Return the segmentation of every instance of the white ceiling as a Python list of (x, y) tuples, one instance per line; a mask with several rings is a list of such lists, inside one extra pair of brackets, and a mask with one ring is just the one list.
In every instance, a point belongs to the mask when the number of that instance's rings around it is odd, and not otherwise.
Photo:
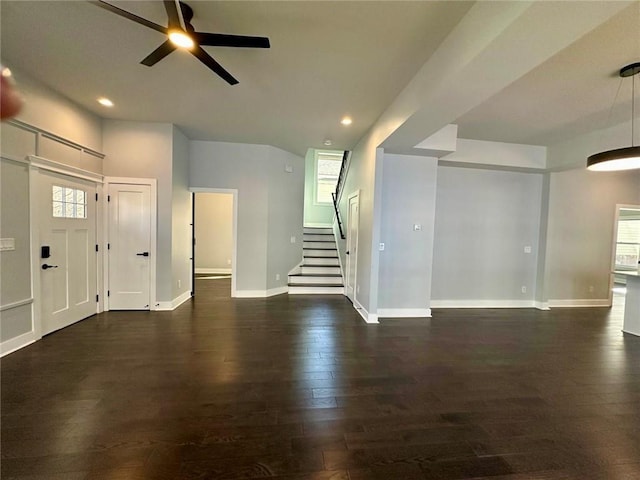
[[(631, 117), (631, 78), (625, 79), (615, 102), (616, 94), (621, 83), (618, 72), (623, 66), (640, 61), (640, 2), (635, 2), (607, 21), (485, 102), (465, 114), (457, 120), (460, 137), (464, 138), (536, 145), (550, 145), (575, 136), (629, 121)], [(636, 77), (636, 99), (640, 90), (640, 78)]]
[[(138, 62), (164, 41), (163, 35), (83, 1), (32, 2), (0, 0), (2, 61), (32, 76), (102, 117), (126, 120), (172, 122), (193, 139), (269, 144), (303, 155), (308, 147), (320, 147), (328, 137), (336, 149), (351, 149), (411, 79), (470, 8), (473, 2), (443, 1), (233, 1), (213, 2), (192, 0), (195, 30), (270, 37), (272, 49), (205, 48), (241, 83), (231, 87), (187, 53), (178, 50), (149, 69)], [(622, 65), (640, 60), (640, 1), (635, 3), (458, 119), (460, 138), (544, 145), (630, 119), (630, 79), (625, 82), (609, 119), (609, 114), (619, 83), (617, 72)], [(167, 24), (162, 2), (114, 1), (118, 6), (160, 24)], [(111, 111), (96, 104), (97, 96), (109, 96), (117, 105)], [(338, 122), (345, 113), (353, 117), (353, 125), (344, 128)]]
[[(326, 137), (333, 141), (333, 148), (352, 148), (424, 63), (471, 6), (471, 2), (436, 2), (262, 1), (190, 2), (194, 12), (193, 24), (196, 30), (270, 37), (271, 49), (205, 48), (241, 83), (231, 87), (185, 51), (176, 51), (151, 68), (140, 65), (139, 61), (165, 40), (161, 34), (85, 2), (75, 1), (26, 2), (1, 0), (1, 52), (3, 62), (25, 72), (102, 117), (125, 120), (171, 122), (177, 125), (192, 139), (270, 144), (303, 155), (308, 147), (321, 147)], [(167, 25), (162, 2), (113, 2), (121, 7), (157, 23)], [(113, 100), (116, 106), (109, 111), (96, 103), (96, 98), (104, 95)], [(352, 115), (354, 122), (350, 127), (342, 127), (338, 122), (344, 114)]]

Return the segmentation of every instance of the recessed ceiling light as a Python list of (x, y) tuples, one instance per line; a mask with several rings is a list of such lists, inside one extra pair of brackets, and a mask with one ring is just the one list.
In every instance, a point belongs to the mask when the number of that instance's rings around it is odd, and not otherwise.
[(345, 126), (350, 125), (352, 124), (352, 120), (350, 117), (346, 116), (342, 118), (340, 123)]
[(114, 103), (112, 101), (105, 97), (100, 97), (102, 98), (98, 98), (97, 102), (106, 107), (113, 107), (114, 105)]
[(330, 146), (332, 145), (332, 141), (328, 139), (323, 142), (325, 146)]
[(193, 40), (188, 34), (183, 31), (178, 30), (174, 30), (169, 33), (169, 38), (173, 44), (179, 47), (190, 49), (194, 46)]

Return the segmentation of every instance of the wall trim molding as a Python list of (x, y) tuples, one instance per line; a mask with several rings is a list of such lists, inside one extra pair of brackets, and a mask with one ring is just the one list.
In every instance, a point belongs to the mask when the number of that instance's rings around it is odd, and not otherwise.
[(25, 299), (0, 306), (0, 312), (20, 307), (26, 305), (32, 304), (34, 301), (33, 297), (30, 297)]
[(378, 318), (427, 318), (432, 316), (430, 308), (378, 308), (377, 313)]
[(36, 335), (35, 331), (32, 330), (23, 334), (0, 343), (0, 357), (7, 355), (25, 347), (35, 342), (41, 338)]
[[(332, 224), (316, 223), (308, 223), (308, 222), (303, 225), (303, 228), (332, 228)], [(331, 206), (330, 204), (327, 206)]]
[(541, 310), (550, 310), (549, 302), (542, 302), (536, 301), (535, 304), (535, 308)]
[(277, 295), (288, 293), (288, 286), (283, 286), (265, 290), (236, 290), (234, 297), (239, 298), (265, 298)]
[(232, 269), (230, 268), (195, 268), (195, 273), (198, 274), (232, 274)]
[(28, 158), (31, 167), (45, 170), (90, 181), (99, 184), (103, 184), (105, 178), (103, 175), (76, 167), (57, 162), (43, 157), (31, 155)]
[(475, 308), (479, 309), (486, 308), (535, 308), (535, 302), (532, 300), (431, 300), (431, 308)]
[(378, 324), (378, 314), (370, 314), (360, 303), (357, 299), (354, 299), (353, 305), (356, 310), (363, 319), (367, 324)]
[(170, 311), (174, 310), (185, 302), (191, 298), (191, 291), (187, 291), (182, 294), (171, 301), (165, 302), (159, 302), (154, 310), (157, 311)]
[(550, 308), (568, 308), (575, 307), (573, 308), (592, 307), (610, 307), (611, 305), (609, 299), (551, 299), (547, 302)]

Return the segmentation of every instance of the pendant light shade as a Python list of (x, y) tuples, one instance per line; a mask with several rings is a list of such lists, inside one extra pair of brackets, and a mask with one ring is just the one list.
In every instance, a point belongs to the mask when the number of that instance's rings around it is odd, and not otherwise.
[(636, 169), (640, 169), (640, 146), (636, 146), (634, 142), (635, 122), (635, 81), (634, 76), (640, 73), (640, 61), (626, 66), (621, 69), (619, 73), (621, 78), (631, 77), (632, 85), (631, 112), (631, 146), (602, 152), (594, 154), (588, 157), (587, 162), (587, 168), (592, 171), (616, 171)]

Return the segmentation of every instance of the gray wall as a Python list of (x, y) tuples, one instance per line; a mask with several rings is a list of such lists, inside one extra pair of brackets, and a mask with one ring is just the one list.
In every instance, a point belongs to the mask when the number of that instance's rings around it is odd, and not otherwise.
[[(542, 187), (542, 174), (536, 174), (449, 167), (439, 167), (438, 172), (434, 251), (432, 299), (441, 303), (463, 301), (480, 306), (516, 306), (521, 302), (528, 302), (533, 305), (536, 282), (537, 258)], [(524, 246), (531, 246), (531, 254), (524, 253)], [(528, 288), (526, 293), (521, 292), (522, 285)]]
[[(381, 226), (380, 241), (385, 243), (385, 250), (380, 253), (378, 312), (383, 315), (382, 309), (426, 309), (430, 306), (436, 195), (437, 162), (435, 158), (385, 154), (383, 166)], [(421, 224), (422, 231), (413, 231), (414, 224)]]
[[(268, 193), (267, 278), (267, 289), (283, 287), (287, 285), (289, 271), (302, 261), (304, 197), (304, 176), (305, 168), (302, 158), (274, 147), (269, 147), (268, 166), (268, 178), (269, 182)], [(286, 165), (292, 167), (293, 171), (288, 173), (285, 169)], [(291, 237), (295, 237), (295, 243), (291, 244)]]
[(172, 201), (173, 175), (172, 157), (173, 151), (173, 125), (166, 123), (151, 123), (105, 120), (103, 134), (104, 152), (107, 156), (103, 166), (104, 174), (108, 176), (145, 178), (157, 178), (157, 223), (156, 300), (160, 302), (169, 302), (173, 300), (172, 261), (172, 221), (173, 205)]
[[(4, 306), (23, 301), (31, 298), (31, 274), (29, 220), (29, 174), (27, 165), (2, 158), (0, 162), (0, 238), (13, 238), (15, 242), (15, 251), (0, 251), (0, 305)], [(0, 312), (0, 343), (31, 331), (31, 304)]]
[(304, 186), (304, 225), (312, 226), (317, 225), (331, 225), (333, 221), (334, 210), (332, 205), (317, 204), (315, 201), (315, 155), (317, 150), (311, 148), (307, 150), (305, 158), (304, 173), (305, 177)]
[(191, 226), (192, 216), (191, 193), (188, 188), (189, 178), (189, 140), (179, 129), (173, 126), (172, 151), (172, 285), (172, 298), (176, 299), (185, 293), (191, 291)]
[(550, 188), (546, 272), (545, 280), (550, 305), (576, 300), (596, 301), (603, 305), (608, 304), (611, 261), (616, 204), (640, 204), (640, 171), (631, 171), (610, 173), (589, 171), (583, 168), (551, 174)]
[[(219, 142), (191, 141), (190, 186), (198, 188), (238, 189), (238, 199), (236, 287), (240, 295), (261, 295), (269, 289), (286, 285), (286, 273), (302, 260), (302, 243), (304, 164), (301, 158), (270, 146)], [(285, 165), (293, 165), (293, 173), (284, 172)], [(291, 244), (289, 240), (292, 235), (297, 236), (297, 243)], [(275, 281), (275, 273), (280, 273), (280, 281)]]
[(196, 270), (200, 269), (231, 270), (233, 242), (233, 198), (232, 194), (216, 193), (196, 193), (195, 199)]

